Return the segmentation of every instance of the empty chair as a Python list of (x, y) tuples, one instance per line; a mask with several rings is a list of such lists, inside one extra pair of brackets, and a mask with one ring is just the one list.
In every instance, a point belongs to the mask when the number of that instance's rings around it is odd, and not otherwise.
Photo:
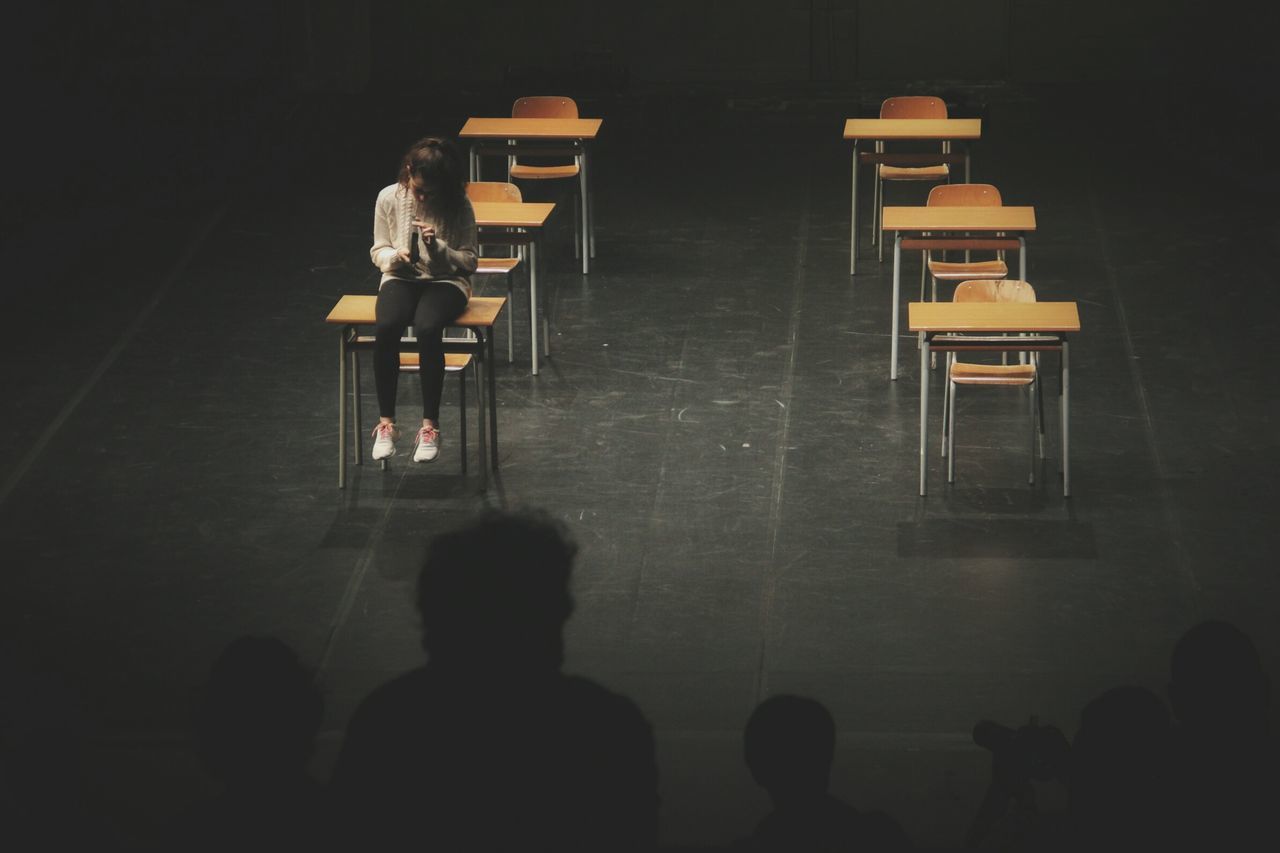
[[(884, 202), (884, 181), (948, 182), (950, 177), (949, 165), (944, 162), (932, 165), (914, 166), (895, 166), (882, 163), (877, 165), (875, 181), (873, 187), (873, 239), (878, 244), (878, 259), (883, 260), (883, 236), (880, 232)], [(944, 119), (948, 118), (946, 104), (942, 99), (934, 96), (901, 96), (887, 99), (881, 104), (880, 119)], [(876, 154), (883, 154), (885, 142), (879, 139), (875, 144)], [(950, 141), (943, 141), (941, 149), (942, 153), (950, 154)]]
[[(516, 156), (508, 157), (508, 174), (510, 180), (554, 180), (573, 179), (575, 202), (573, 206), (575, 258), (579, 257), (582, 250), (580, 236), (579, 211), (583, 206), (583, 194), (585, 190), (580, 179), (582, 174), (583, 156), (581, 144), (572, 142), (573, 159), (571, 163), (540, 165), (519, 162)], [(562, 96), (531, 96), (518, 98), (513, 105), (512, 118), (556, 118), (575, 119), (579, 117), (577, 105), (573, 99)], [(594, 225), (590, 199), (586, 199), (589, 256), (594, 258)]]
[[(959, 282), (971, 280), (1001, 280), (1007, 278), (1008, 270), (1003, 253), (1009, 249), (1019, 249), (1020, 245), (1017, 239), (984, 236), (968, 240), (957, 238), (955, 248), (965, 250), (966, 260), (962, 262), (950, 262), (935, 257), (932, 251), (924, 250), (924, 266), (931, 279), (931, 301), (937, 301), (937, 281)], [(997, 188), (989, 184), (948, 184), (935, 187), (930, 191), (927, 206), (1002, 206), (1002, 199)], [(996, 257), (990, 260), (974, 261), (969, 260), (969, 249), (983, 249), (996, 251)], [(925, 297), (922, 286), (921, 301)]]
[[(506, 279), (508, 304), (512, 305), (514, 269), (525, 260), (525, 244), (514, 245), (508, 244), (508, 257), (499, 257), (483, 255), (478, 258), (477, 273), (504, 275)], [(523, 199), (519, 187), (509, 182), (487, 182), (473, 181), (468, 183), (466, 190), (469, 199), (473, 202), (520, 203)], [(507, 311), (508, 363), (514, 362), (514, 311)], [(501, 243), (501, 238), (491, 237), (490, 243)], [(486, 244), (480, 245), (483, 252)], [(530, 312), (534, 307), (530, 303)]]
[[(1038, 360), (1033, 353), (1027, 364), (982, 364), (957, 361), (954, 352), (947, 352), (943, 408), (943, 430), (942, 453), (948, 458), (947, 471), (948, 482), (954, 482), (954, 447), (957, 389), (961, 386), (987, 386), (1028, 387), (1029, 409), (1031, 425), (1029, 482), (1034, 484), (1037, 450), (1043, 459), (1043, 415), (1038, 372)], [(961, 281), (953, 295), (954, 302), (1036, 302), (1035, 291), (1028, 282), (1017, 280), (979, 281)]]

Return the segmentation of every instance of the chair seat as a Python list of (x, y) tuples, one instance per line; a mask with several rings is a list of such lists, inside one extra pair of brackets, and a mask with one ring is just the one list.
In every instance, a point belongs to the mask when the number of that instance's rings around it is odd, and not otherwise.
[(571, 164), (547, 166), (538, 166), (518, 164), (511, 167), (509, 177), (517, 179), (558, 179), (576, 177), (579, 172), (577, 164)]
[(930, 260), (928, 266), (930, 274), (937, 279), (947, 281), (962, 281), (972, 279), (1003, 279), (1007, 277), (1008, 271), (1006, 263), (1002, 260), (993, 260), (977, 262), (946, 262)]
[[(450, 373), (465, 369), (470, 363), (472, 356), (466, 353), (445, 353), (445, 370)], [(400, 368), (407, 372), (417, 371), (420, 367), (420, 357), (418, 353), (402, 352), (400, 356)]]
[(956, 361), (951, 366), (949, 376), (951, 382), (967, 385), (989, 385), (1010, 386), (1031, 384), (1036, 379), (1036, 367), (1031, 364), (1013, 364), (1009, 365), (997, 364), (981, 364), (961, 362)]
[(881, 164), (878, 171), (882, 180), (945, 180), (949, 175), (949, 164), (943, 164), (936, 166), (914, 167), (900, 167)]
[(509, 258), (495, 257), (482, 257), (478, 259), (477, 273), (486, 274), (508, 274), (520, 263), (520, 259), (516, 257)]

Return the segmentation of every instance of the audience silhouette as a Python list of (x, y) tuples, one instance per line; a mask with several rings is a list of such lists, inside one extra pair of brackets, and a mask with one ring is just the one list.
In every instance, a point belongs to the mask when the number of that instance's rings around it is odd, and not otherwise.
[(736, 845), (741, 851), (789, 851), (795, 853), (838, 851), (895, 851), (912, 849), (903, 828), (883, 813), (863, 813), (827, 792), (836, 744), (836, 727), (830, 712), (816, 700), (792, 695), (778, 695), (765, 700), (752, 712), (744, 732), (744, 757), (754, 780), (769, 793), (774, 810), (759, 822), (753, 834)]
[(1167, 850), (1173, 838), (1169, 824), (1168, 751), (1171, 719), (1163, 701), (1149, 690), (1134, 685), (1110, 689), (1089, 703), (1081, 713), (1080, 727), (1072, 743), (1065, 840), (1072, 851), (1129, 851), (1145, 849)]
[(1253, 642), (1238, 627), (1214, 619), (1194, 626), (1179, 639), (1172, 653), (1168, 693), (1176, 727), (1163, 700), (1145, 688), (1127, 685), (1106, 691), (1083, 708), (1076, 737), (1060, 761), (1062, 771), (1039, 776), (1067, 781), (1067, 807), (1064, 814), (1037, 813), (1031, 791), (1032, 768), (1046, 763), (1031, 756), (1061, 750), (1045, 748), (1047, 727), (1030, 725), (1001, 738), (993, 738), (980, 722), (974, 738), (993, 749), (992, 781), (966, 842), (968, 848), (997, 846), (1006, 850), (1049, 851), (1213, 850), (1273, 850), (1280, 842), (1275, 813), (1280, 802), (1277, 751), (1268, 730), (1269, 684)]
[(1254, 644), (1244, 632), (1225, 621), (1209, 620), (1192, 627), (1178, 641), (1171, 656), (1168, 694), (1176, 721), (1172, 758), (1178, 838), (1186, 849), (1249, 850), (1274, 850), (1280, 842), (1276, 816), (1280, 800), (1277, 747), (1268, 729), (1270, 702), (1269, 682)]
[(622, 851), (651, 849), (656, 845), (658, 797), (654, 744), (650, 726), (632, 702), (586, 679), (562, 674), (562, 629), (573, 609), (568, 582), (576, 549), (559, 526), (544, 515), (490, 511), (461, 529), (435, 538), (419, 578), (417, 600), (428, 663), (374, 690), (352, 717), (332, 781), (339, 837), (350, 849), (387, 849), (565, 851)]
[(231, 642), (213, 665), (195, 721), (196, 747), (207, 771), (223, 785), (218, 797), (193, 809), (173, 828), (172, 849), (203, 851), (314, 849), (323, 842), (323, 788), (307, 773), (321, 719), (323, 699), (311, 673), (284, 642), (273, 638), (243, 637)]

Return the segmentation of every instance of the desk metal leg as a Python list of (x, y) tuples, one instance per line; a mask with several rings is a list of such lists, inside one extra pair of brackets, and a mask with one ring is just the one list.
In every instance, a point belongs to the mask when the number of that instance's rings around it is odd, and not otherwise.
[(481, 491), (487, 491), (489, 466), (486, 421), (486, 393), (481, 373), (485, 366), (482, 350), (482, 341), (477, 353), (480, 358), (473, 358), (474, 374), (478, 413), (478, 425), (479, 467), (481, 482)]
[(1069, 444), (1069, 359), (1068, 344), (1065, 337), (1062, 342), (1061, 357), (1062, 380), (1061, 385), (1062, 392), (1061, 409), (1062, 458), (1063, 476), (1063, 490), (1064, 498), (1070, 496), (1070, 467)]
[(897, 380), (898, 340), (900, 279), (901, 257), (901, 232), (895, 232), (895, 237), (893, 261), (892, 316), (891, 343), (891, 359), (890, 380)]
[(965, 145), (964, 160), (964, 166), (965, 182), (966, 184), (971, 183), (971, 160), (968, 145)]
[(479, 180), (478, 173), (478, 159), (475, 142), (469, 148), (468, 156), (469, 180), (474, 182)]
[[(467, 420), (466, 381), (465, 370), (459, 372), (459, 426), (461, 457), (461, 472), (464, 476), (468, 471), (467, 439)], [(482, 431), (485, 426), (482, 422), (479, 427)]]
[(347, 349), (346, 338), (347, 330), (345, 327), (340, 335), (339, 376), (338, 398), (339, 418), (338, 481), (338, 488), (345, 489), (346, 475), (346, 389)]
[(1027, 279), (1027, 268), (1026, 241), (1025, 237), (1019, 236), (1019, 279), (1025, 282)]
[[(486, 363), (486, 372), (488, 384), (489, 406), (489, 419), (488, 428), (490, 432), (490, 451), (491, 467), (495, 472), (498, 468), (498, 437), (495, 366), (494, 357), (494, 336), (490, 328), (486, 337), (483, 337), (481, 342), (484, 352), (483, 356)], [(486, 425), (482, 422), (479, 428), (484, 429)]]
[(540, 304), (538, 292), (538, 255), (536, 241), (530, 241), (529, 246), (530, 305), (531, 349), (531, 375), (538, 375), (539, 363), (539, 344), (538, 340), (539, 324), (538, 316)]
[(589, 273), (588, 258), (594, 258), (594, 230), (591, 226), (591, 208), (589, 187), (590, 183), (588, 173), (589, 169), (587, 149), (584, 142), (582, 149), (579, 174), (580, 184), (582, 258), (582, 271), (584, 275)]
[(919, 456), (920, 473), (919, 494), (924, 497), (927, 493), (927, 472), (928, 468), (927, 447), (927, 434), (929, 383), (930, 372), (928, 368), (930, 348), (930, 338), (926, 335), (921, 347), (920, 382), (920, 423)]
[(359, 351), (352, 350), (350, 354), (352, 397), (352, 428), (355, 451), (355, 463), (358, 467), (363, 464), (363, 431), (361, 413), (361, 397), (359, 363)]
[(851, 194), (851, 236), (850, 265), (849, 274), (852, 276), (856, 274), (856, 261), (858, 253), (857, 193), (858, 185), (858, 143), (855, 139), (853, 147)]

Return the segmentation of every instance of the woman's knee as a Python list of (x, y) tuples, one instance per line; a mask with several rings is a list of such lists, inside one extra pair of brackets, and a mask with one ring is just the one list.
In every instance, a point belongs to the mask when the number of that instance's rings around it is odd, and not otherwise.
[(391, 343), (398, 343), (405, 331), (406, 326), (401, 324), (384, 323), (375, 325), (375, 343), (384, 345)]

